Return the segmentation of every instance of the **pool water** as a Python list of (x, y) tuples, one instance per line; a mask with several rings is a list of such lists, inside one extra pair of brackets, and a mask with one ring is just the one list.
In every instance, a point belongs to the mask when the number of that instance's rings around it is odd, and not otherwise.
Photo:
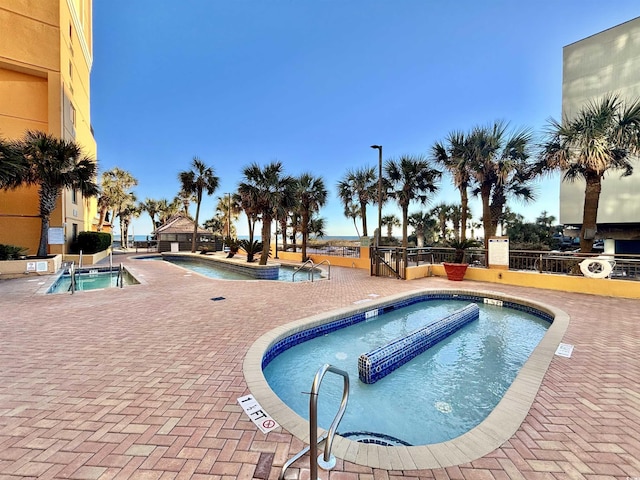
[[(76, 282), (75, 291), (81, 291), (93, 290), (118, 287), (118, 271), (98, 271), (96, 272), (84, 272), (76, 273)], [(57, 293), (65, 293), (71, 291), (71, 275), (64, 274), (51, 286), (47, 292), (48, 294)], [(123, 278), (125, 286), (140, 283), (130, 274), (125, 270)]]
[[(358, 356), (439, 319), (470, 303), (462, 300), (430, 300), (392, 311), (357, 324), (307, 341), (282, 352), (264, 368), (264, 376), (274, 392), (301, 417), (308, 419), (309, 393), (315, 372), (326, 362), (350, 373), (350, 396), (346, 412), (338, 428), (338, 434), (348, 437), (368, 436), (396, 440), (390, 444), (421, 445), (443, 442), (459, 436), (482, 422), (494, 408), (550, 325), (548, 321), (531, 314), (500, 306), (480, 305), (480, 317), (374, 384), (364, 384), (358, 380)], [(342, 395), (342, 377), (327, 374), (323, 381), (318, 399), (319, 425), (327, 430), (338, 409)]]
[[(196, 259), (169, 257), (171, 258), (151, 257), (148, 259), (153, 259), (164, 260), (214, 279), (235, 280), (258, 280), (251, 276), (216, 266), (214, 263), (206, 261), (199, 261)], [(297, 272), (294, 277), (295, 268), (281, 265), (279, 271), (278, 281), (294, 282), (310, 281), (308, 270)], [(321, 270), (317, 269), (314, 272), (314, 279), (317, 280), (323, 276)]]

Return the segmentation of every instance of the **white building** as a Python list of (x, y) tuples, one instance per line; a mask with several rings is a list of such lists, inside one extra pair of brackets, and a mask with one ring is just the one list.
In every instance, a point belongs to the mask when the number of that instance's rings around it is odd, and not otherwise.
[[(576, 113), (585, 103), (599, 98), (608, 93), (617, 93), (626, 98), (635, 100), (640, 97), (640, 17), (629, 21), (571, 44), (564, 47), (563, 54), (562, 114), (569, 116)], [(640, 159), (635, 164), (634, 174), (629, 177), (621, 178), (619, 172), (609, 173), (603, 181), (597, 220), (598, 228), (596, 238), (611, 238), (621, 240), (636, 240), (634, 247), (628, 241), (615, 248), (618, 251), (631, 249), (634, 253), (640, 253)], [(560, 190), (560, 221), (566, 226), (581, 226), (585, 186), (583, 181), (577, 181), (572, 183), (562, 182)]]

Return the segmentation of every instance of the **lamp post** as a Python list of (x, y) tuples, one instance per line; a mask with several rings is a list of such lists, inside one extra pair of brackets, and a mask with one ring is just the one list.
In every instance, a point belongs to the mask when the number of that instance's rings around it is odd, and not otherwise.
[(379, 154), (379, 167), (378, 190), (378, 232), (376, 240), (376, 247), (379, 247), (381, 241), (382, 205), (382, 145), (371, 145), (371, 149), (377, 149)]

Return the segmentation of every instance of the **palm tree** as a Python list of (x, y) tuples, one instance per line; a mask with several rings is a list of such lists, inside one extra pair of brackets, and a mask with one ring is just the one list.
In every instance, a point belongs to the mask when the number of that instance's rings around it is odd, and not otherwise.
[[(96, 162), (83, 154), (80, 146), (73, 142), (57, 138), (52, 135), (38, 131), (28, 131), (21, 142), (16, 143), (16, 151), (20, 156), (27, 169), (19, 180), (21, 184), (38, 186), (39, 202), (39, 211), (41, 219), (41, 231), (37, 256), (47, 256), (47, 241), (51, 214), (55, 208), (63, 188), (67, 188), (80, 191), (83, 196), (88, 197), (96, 196), (99, 191), (95, 178), (97, 167)], [(14, 185), (18, 186), (18, 181), (14, 181)]]
[(326, 203), (328, 192), (321, 177), (315, 177), (309, 173), (303, 173), (299, 178), (297, 182), (296, 195), (298, 202), (298, 211), (301, 217), (302, 243), (302, 262), (306, 261), (308, 258), (306, 254), (307, 248), (307, 242), (310, 231), (310, 221), (313, 214), (318, 212), (320, 208)]
[(377, 186), (378, 178), (374, 167), (365, 167), (359, 169), (347, 171), (342, 180), (338, 182), (338, 194), (345, 208), (345, 212), (349, 211), (353, 211), (349, 205), (353, 203), (359, 205), (359, 214), (362, 219), (363, 237), (368, 235), (366, 211), (367, 205), (376, 203), (378, 193)]
[(177, 175), (182, 187), (181, 191), (188, 195), (194, 195), (196, 202), (196, 213), (194, 223), (194, 228), (192, 238), (192, 254), (196, 249), (196, 242), (200, 209), (203, 195), (206, 192), (209, 196), (218, 188), (219, 178), (215, 176), (213, 168), (208, 166), (198, 157), (194, 157), (191, 164), (192, 170), (182, 171)]
[(270, 251), (271, 224), (280, 205), (286, 208), (294, 203), (295, 198), (294, 193), (296, 186), (296, 181), (294, 177), (283, 174), (283, 163), (275, 161), (262, 168), (255, 162), (243, 170), (244, 181), (240, 183), (238, 190), (243, 200), (243, 208), (246, 204), (249, 209), (248, 215), (260, 215), (262, 222), (262, 238), (263, 248), (259, 264), (266, 265)]
[(151, 219), (152, 223), (152, 228), (151, 232), (154, 232), (157, 226), (155, 218), (159, 213), (159, 202), (153, 199), (147, 198), (146, 197), (145, 201), (139, 204), (139, 209), (141, 212), (144, 211), (148, 213)]
[(447, 225), (450, 218), (451, 205), (445, 203), (441, 203), (433, 207), (430, 211), (430, 216), (437, 218), (437, 223), (439, 227), (440, 232), (439, 236), (441, 241), (444, 242), (447, 240), (449, 229), (448, 231)]
[(108, 212), (112, 211), (111, 221), (114, 222), (116, 216), (120, 218), (121, 226), (121, 246), (127, 249), (127, 239), (122, 229), (122, 217), (121, 213), (126, 209), (131, 206), (132, 198), (135, 198), (132, 190), (138, 183), (137, 179), (129, 172), (116, 167), (102, 173), (101, 180), (101, 193), (98, 202), (100, 209), (100, 219), (99, 228), (101, 229)]
[(392, 238), (392, 233), (393, 227), (401, 226), (401, 223), (397, 216), (393, 214), (388, 214), (390, 215), (385, 215), (381, 217), (381, 228), (386, 226), (387, 230), (387, 238), (390, 242)]
[(170, 203), (167, 199), (164, 198), (157, 201), (158, 205), (159, 224), (161, 225), (168, 221), (172, 217), (177, 214), (178, 214), (181, 208), (181, 204), (175, 199)]
[(360, 207), (356, 204), (352, 202), (342, 204), (344, 205), (344, 214), (346, 218), (351, 218), (354, 224), (354, 228), (356, 229), (357, 236), (360, 237), (360, 233), (357, 224), (356, 219), (361, 216), (361, 211)]
[[(432, 155), (435, 161), (442, 165), (448, 171), (452, 178), (455, 188), (459, 190), (461, 203), (461, 217), (460, 221), (461, 225), (466, 226), (468, 213), (468, 190), (472, 179), (469, 164), (472, 158), (472, 154), (469, 142), (465, 134), (459, 131), (454, 131), (449, 134), (446, 139), (446, 144), (436, 142), (432, 148)], [(466, 238), (466, 228), (462, 228), (460, 234), (460, 238), (463, 242)]]
[(385, 165), (386, 176), (391, 190), (387, 192), (389, 197), (397, 201), (402, 211), (403, 247), (407, 247), (408, 241), (407, 233), (408, 221), (408, 211), (411, 201), (417, 201), (425, 205), (429, 198), (428, 194), (436, 192), (438, 188), (436, 182), (441, 178), (441, 172), (432, 168), (429, 162), (422, 156), (413, 156), (405, 155), (396, 160), (389, 160)]
[(189, 208), (192, 202), (196, 201), (196, 196), (192, 193), (188, 192), (183, 189), (182, 188), (174, 198), (173, 202), (179, 204), (183, 212), (185, 217), (192, 218), (189, 212)]
[(590, 252), (597, 227), (597, 217), (602, 181), (608, 171), (620, 171), (622, 176), (632, 175), (633, 167), (631, 161), (636, 159), (640, 153), (640, 99), (626, 103), (617, 95), (612, 94), (586, 104), (573, 118), (564, 117), (561, 123), (551, 119), (548, 124), (547, 138), (543, 146), (541, 164), (537, 169), (544, 171), (564, 170), (563, 181), (574, 181), (582, 178), (585, 182), (585, 193), (582, 224), (580, 234), (580, 247), (582, 252)]
[(485, 249), (488, 247), (489, 238), (495, 235), (499, 221), (509, 196), (515, 197), (527, 201), (534, 198), (533, 191), (529, 185), (535, 173), (530, 164), (530, 152), (532, 137), (531, 131), (527, 129), (521, 129), (508, 133), (508, 123), (497, 121), (492, 125), (484, 127), (475, 127), (467, 137), (468, 145), (471, 151), (471, 157), (468, 163), (471, 175), (476, 185), (474, 192), (480, 195), (482, 203), (482, 219), (484, 230)]
[(0, 189), (13, 187), (21, 183), (21, 177), (26, 171), (26, 166), (24, 162), (24, 158), (19, 154), (15, 143), (7, 142), (0, 138)]
[(117, 216), (119, 217), (121, 238), (121, 246), (125, 249), (129, 248), (129, 242), (128, 229), (132, 218), (138, 217), (141, 211), (140, 207), (138, 206), (136, 197), (134, 193), (130, 192), (118, 206)]
[(228, 194), (218, 198), (218, 202), (216, 208), (217, 215), (223, 223), (222, 230), (223, 237), (235, 237), (235, 229), (233, 222), (237, 221), (242, 210), (237, 198)]
[(425, 238), (429, 238), (433, 242), (434, 233), (437, 226), (437, 222), (432, 216), (427, 213), (421, 212), (415, 212), (408, 217), (409, 224), (414, 230), (416, 237), (416, 241), (417, 247), (423, 247), (425, 244)]

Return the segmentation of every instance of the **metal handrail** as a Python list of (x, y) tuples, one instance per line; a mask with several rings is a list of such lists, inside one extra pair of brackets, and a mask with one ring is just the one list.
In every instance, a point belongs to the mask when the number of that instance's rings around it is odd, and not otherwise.
[[(327, 264), (328, 266), (328, 275), (327, 279), (330, 280), (331, 265), (329, 261), (326, 259), (324, 260), (323, 260), (319, 263), (315, 265), (318, 267), (323, 264)], [(313, 279), (313, 274), (312, 277)]]
[(325, 364), (317, 372), (314, 379), (310, 395), (310, 439), (317, 439), (317, 399), (320, 385), (324, 376), (328, 371), (343, 376), (343, 393), (340, 407), (329, 429), (325, 442), (324, 453), (321, 460), (317, 455), (317, 443), (311, 441), (310, 450), (310, 480), (317, 480), (317, 468), (319, 464), (323, 469), (328, 470), (332, 469), (336, 463), (336, 459), (331, 453), (332, 444), (338, 425), (342, 418), (346, 410), (349, 393), (349, 378), (348, 373), (329, 364)]
[(75, 270), (74, 263), (73, 261), (69, 267), (70, 281), (70, 289), (72, 295), (75, 291), (76, 287), (75, 280)]
[(311, 265), (311, 269), (309, 275), (308, 273), (308, 278), (312, 280), (313, 282), (313, 277), (311, 272), (313, 271), (314, 265), (313, 261), (309, 258), (308, 260), (294, 270), (294, 272), (292, 276), (292, 282), (293, 280), (294, 282), (296, 273), (297, 273), (306, 265), (310, 263)]
[[(314, 378), (310, 394), (309, 418), (310, 436), (310, 445), (304, 448), (284, 464), (278, 479), (284, 480), (285, 474), (288, 468), (296, 461), (308, 452), (310, 452), (310, 480), (317, 480), (318, 476), (317, 468), (319, 464), (324, 470), (329, 470), (335, 467), (336, 461), (335, 457), (331, 453), (332, 443), (339, 423), (345, 413), (349, 394), (349, 377), (348, 373), (329, 364), (325, 364), (317, 372)], [(320, 385), (324, 376), (328, 371), (342, 376), (344, 380), (343, 385), (343, 393), (340, 407), (328, 431), (319, 436), (317, 434), (317, 401)], [(325, 442), (323, 455), (318, 456), (318, 445), (324, 440)]]
[(124, 276), (124, 268), (123, 263), (120, 263), (116, 284), (116, 286), (120, 285), (120, 288), (123, 288), (124, 284), (123, 278)]

